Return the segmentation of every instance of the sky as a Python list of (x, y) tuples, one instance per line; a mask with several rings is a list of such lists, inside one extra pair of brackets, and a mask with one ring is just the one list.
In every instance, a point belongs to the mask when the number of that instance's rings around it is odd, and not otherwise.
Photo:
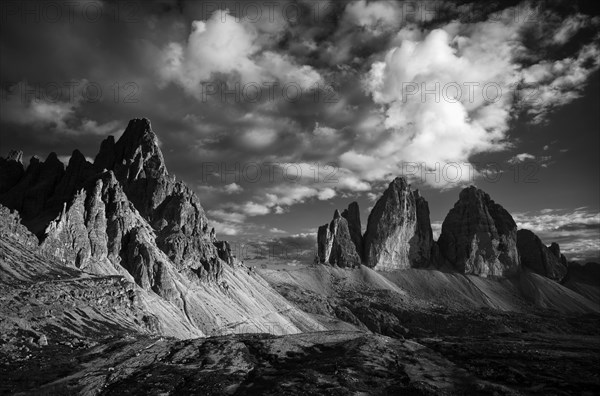
[(75, 148), (92, 160), (107, 135), (120, 136), (130, 118), (147, 117), (158, 135), (168, 170), (191, 186), (198, 194), (219, 237), (231, 241), (238, 256), (283, 254), (291, 260), (314, 254), (317, 226), (329, 222), (335, 209), (344, 209), (351, 201), (359, 202), (364, 229), (370, 209), (395, 176), (406, 176), (429, 202), (433, 232), (438, 236), (443, 220), (462, 188), (471, 184), (483, 189), (512, 214), (519, 227), (534, 230), (546, 244), (558, 241), (569, 260), (599, 260), (600, 252), (600, 118), (600, 19), (591, 1), (494, 2), (442, 1), (200, 1), (4, 1), (0, 3), (0, 155), (14, 148), (23, 150), (26, 164), (33, 154), (45, 158), (52, 150), (66, 163)]

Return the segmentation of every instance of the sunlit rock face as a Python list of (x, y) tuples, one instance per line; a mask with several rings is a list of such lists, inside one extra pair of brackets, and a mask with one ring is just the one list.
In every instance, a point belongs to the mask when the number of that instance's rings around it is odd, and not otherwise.
[(352, 268), (360, 266), (361, 260), (351, 236), (347, 220), (341, 216), (338, 210), (336, 210), (333, 219), (330, 224), (319, 227), (317, 239), (318, 241), (318, 254), (320, 262), (340, 267)]
[(471, 186), (461, 191), (459, 198), (444, 220), (440, 237), (438, 243), (441, 253), (454, 269), (461, 273), (482, 276), (505, 276), (518, 271), (519, 267), (519, 255), (517, 249), (517, 226), (510, 214), (500, 205), (494, 202), (489, 195), (481, 190)]
[(210, 239), (207, 219), (198, 197), (189, 187), (168, 173), (157, 137), (152, 129), (148, 119), (133, 119), (117, 143), (111, 136), (102, 142), (100, 150), (94, 162), (94, 167), (99, 171), (111, 169), (122, 186), (125, 193), (141, 215), (151, 224), (157, 235), (156, 243), (168, 256), (180, 270), (200, 262), (207, 266), (211, 265), (218, 254)]
[[(65, 167), (55, 154), (50, 154), (44, 162), (34, 157), (26, 171), (21, 172), (20, 153), (12, 154), (0, 162), (0, 170), (11, 174), (1, 179), (0, 214), (6, 214), (6, 226), (0, 228), (1, 240), (7, 237), (23, 246), (31, 246), (40, 256), (52, 261), (69, 273), (102, 278), (126, 279), (139, 294), (147, 297), (144, 304), (160, 324), (165, 333), (179, 337), (254, 331), (281, 334), (324, 330), (323, 326), (311, 317), (292, 306), (280, 295), (234, 257), (228, 242), (217, 240), (214, 230), (209, 231), (208, 221), (197, 195), (187, 186), (168, 173), (158, 141), (148, 119), (135, 119), (130, 121), (119, 141), (109, 136), (103, 143), (93, 164), (77, 149)], [(345, 265), (344, 254), (338, 254), (335, 264)], [(336, 242), (334, 251), (340, 251)]]
[(421, 268), (435, 265), (432, 255), (435, 249), (429, 216), (429, 209), (426, 200), (416, 191), (412, 191), (405, 178), (400, 177), (392, 181), (387, 189), (375, 205), (369, 216), (366, 231), (363, 239), (364, 247), (364, 261), (368, 266), (377, 270), (391, 270), (413, 268)]
[[(76, 267), (101, 274), (129, 272), (143, 288), (160, 290), (166, 296), (171, 294), (160, 286), (166, 284), (162, 261), (169, 261), (175, 270), (203, 280), (217, 281), (221, 274), (223, 261), (208, 232), (208, 220), (197, 196), (191, 189), (168, 173), (158, 140), (148, 119), (132, 119), (118, 142), (111, 136), (104, 140), (92, 165), (78, 149), (74, 151), (66, 168), (54, 152), (43, 161), (33, 157), (25, 171), (21, 162), (22, 153), (12, 152), (0, 162), (2, 172), (0, 202), (9, 209), (18, 211), (23, 223), (41, 239), (45, 251), (53, 252)], [(152, 245), (152, 249), (141, 248), (141, 244)]]
[(539, 237), (530, 230), (523, 229), (518, 231), (517, 236), (517, 245), (520, 256), (522, 267), (544, 276), (557, 281), (561, 281), (566, 275), (568, 269), (565, 256), (560, 254), (560, 249), (558, 244), (552, 244), (550, 248), (543, 244)]

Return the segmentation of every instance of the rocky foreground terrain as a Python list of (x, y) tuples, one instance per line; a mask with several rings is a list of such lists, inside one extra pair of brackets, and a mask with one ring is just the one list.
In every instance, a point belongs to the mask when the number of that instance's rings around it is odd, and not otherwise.
[(168, 172), (157, 139), (147, 119), (132, 120), (120, 139), (106, 138), (92, 164), (76, 150), (66, 169), (53, 153), (43, 160), (33, 157), (26, 168), (18, 151), (0, 161), (0, 394), (151, 394), (156, 395), (291, 394), (371, 395), (404, 394), (428, 395), (449, 394), (596, 394), (600, 388), (600, 284), (598, 264), (569, 263), (557, 244), (546, 245), (529, 230), (519, 230), (508, 212), (475, 186), (463, 190), (444, 222), (440, 239), (433, 240), (427, 201), (401, 177), (392, 181), (369, 215), (364, 235), (356, 202), (317, 230), (318, 256), (315, 265), (245, 266), (232, 255), (227, 242), (218, 239), (195, 193)]

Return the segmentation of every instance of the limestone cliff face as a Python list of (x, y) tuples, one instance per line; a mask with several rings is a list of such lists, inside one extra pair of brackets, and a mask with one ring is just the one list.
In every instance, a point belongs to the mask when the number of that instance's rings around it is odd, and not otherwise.
[(534, 272), (560, 282), (566, 276), (568, 269), (565, 258), (563, 262), (560, 256), (560, 250), (557, 244), (549, 248), (543, 244), (539, 237), (529, 230), (523, 229), (518, 231), (517, 236), (517, 244), (522, 266)]
[(67, 265), (73, 265), (82, 270), (98, 274), (118, 274), (125, 275), (147, 291), (151, 290), (168, 300), (176, 300), (177, 294), (174, 290), (173, 281), (167, 275), (166, 268), (170, 265), (167, 256), (156, 247), (154, 232), (129, 201), (112, 172), (108, 170), (77, 193), (69, 203), (65, 203), (62, 213), (46, 227), (45, 237), (41, 245), (42, 250), (62, 260)]
[(124, 191), (139, 212), (152, 226), (156, 231), (158, 245), (180, 270), (195, 265), (198, 261), (208, 266), (218, 254), (210, 239), (208, 232), (208, 220), (197, 196), (189, 187), (168, 174), (157, 138), (151, 128), (150, 122), (146, 119), (133, 119), (129, 124), (121, 138), (116, 143), (111, 136), (103, 142), (94, 163), (96, 170), (112, 170)]
[(344, 268), (354, 268), (360, 266), (361, 260), (351, 236), (347, 220), (341, 216), (337, 209), (334, 213), (334, 217), (330, 224), (319, 227), (317, 239), (318, 239), (318, 254), (320, 262)]
[(378, 270), (390, 270), (426, 267), (432, 265), (432, 253), (434, 249), (434, 242), (429, 217), (429, 210), (427, 202), (419, 195), (418, 191), (412, 191), (405, 178), (396, 178), (376, 203), (368, 218), (367, 228), (364, 237), (364, 260), (367, 265)]
[(360, 212), (359, 206), (357, 202), (353, 202), (342, 212), (341, 216), (347, 220), (350, 236), (355, 246), (357, 252), (362, 259), (364, 249), (363, 244), (362, 231), (361, 227)]
[[(189, 187), (168, 174), (158, 140), (147, 119), (133, 119), (117, 143), (112, 136), (104, 140), (93, 164), (87, 161), (81, 152), (74, 150), (66, 169), (54, 152), (43, 162), (33, 156), (28, 168), (17, 179), (21, 155), (14, 153), (0, 162), (0, 167), (7, 176), (1, 185), (5, 192), (0, 195), (0, 203), (19, 212), (26, 226), (44, 240), (46, 248), (72, 259), (75, 266), (95, 272), (104, 273), (125, 268), (130, 269), (119, 254), (124, 238), (144, 220), (151, 233), (146, 238), (163, 252), (179, 271), (183, 271), (203, 280), (218, 280), (222, 270), (218, 251), (207, 232), (208, 220), (197, 196)], [(135, 270), (140, 284), (152, 284), (153, 275)], [(71, 249), (59, 247), (66, 240), (73, 244)]]
[(414, 190), (413, 195), (415, 200), (416, 216), (416, 221), (415, 236), (409, 240), (410, 247), (409, 256), (413, 267), (417, 268), (434, 267), (438, 267), (440, 258), (437, 252), (437, 246), (433, 238), (433, 234), (431, 226), (429, 206), (427, 201), (420, 194), (418, 190)]
[(17, 241), (23, 245), (30, 248), (37, 248), (38, 244), (38, 241), (35, 235), (31, 234), (27, 228), (22, 225), (20, 216), (17, 211), (13, 211), (0, 204), (0, 237), (3, 239), (12, 239)]
[(442, 230), (438, 243), (441, 253), (458, 272), (482, 276), (504, 276), (519, 270), (519, 255), (517, 251), (517, 226), (510, 214), (501, 206), (495, 202), (483, 191), (472, 186), (461, 191), (458, 201), (450, 211), (443, 222)]
[[(66, 169), (53, 153), (43, 163), (34, 157), (30, 165), (17, 180), (3, 181), (4, 193), (0, 194), (0, 213), (7, 212), (6, 226), (0, 227), (0, 235), (12, 235), (23, 230), (13, 209), (22, 216), (24, 225), (38, 236), (24, 242), (37, 245), (36, 250), (73, 272), (79, 270), (102, 277), (119, 275), (136, 284), (150, 311), (156, 308), (163, 327), (174, 329), (169, 320), (182, 321), (197, 334), (219, 334), (248, 331), (274, 332), (281, 334), (324, 329), (318, 322), (289, 304), (263, 281), (249, 272), (235, 259), (227, 242), (217, 240), (214, 231), (209, 232), (207, 219), (199, 199), (193, 191), (167, 172), (157, 138), (147, 119), (134, 119), (117, 142), (111, 137), (105, 139), (93, 165), (78, 151), (74, 152)], [(18, 168), (11, 159), (0, 163), (1, 169)]]

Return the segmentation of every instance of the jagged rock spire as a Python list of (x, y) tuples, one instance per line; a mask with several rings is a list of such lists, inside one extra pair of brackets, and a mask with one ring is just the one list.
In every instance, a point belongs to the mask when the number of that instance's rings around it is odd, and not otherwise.
[(349, 204), (348, 208), (343, 211), (341, 215), (347, 220), (350, 234), (352, 240), (356, 248), (357, 252), (362, 260), (363, 254), (363, 242), (361, 226), (360, 213), (359, 206), (357, 202), (353, 202)]
[(341, 216), (340, 212), (336, 209), (331, 223), (319, 227), (317, 236), (318, 244), (318, 256), (320, 262), (340, 267), (354, 268), (360, 266), (361, 260), (359, 255), (351, 238), (347, 220)]
[[(26, 225), (42, 239), (48, 237), (44, 232), (50, 221), (63, 215), (63, 206), (71, 207), (83, 189), (87, 189), (107, 172), (113, 175), (128, 200), (153, 229), (155, 242), (179, 270), (192, 269), (196, 272), (200, 271), (219, 273), (219, 255), (208, 233), (208, 220), (197, 196), (189, 187), (168, 174), (157, 136), (153, 131), (149, 120), (144, 118), (132, 119), (117, 142), (111, 135), (103, 141), (93, 164), (87, 161), (82, 153), (75, 149), (66, 169), (55, 153), (51, 153), (43, 163), (35, 156), (26, 171), (16, 183), (2, 183), (8, 186), (6, 193), (0, 195), (0, 203), (19, 211)], [(6, 163), (19, 164), (13, 160), (1, 162), (4, 169)], [(77, 205), (88, 210), (87, 201)], [(18, 159), (20, 155), (11, 153), (11, 158)], [(73, 213), (72, 218), (81, 219)]]
[(366, 265), (378, 270), (391, 270), (418, 267), (427, 267), (432, 265), (432, 252), (434, 248), (434, 244), (429, 217), (428, 203), (421, 197), (417, 191), (413, 192), (404, 177), (398, 177), (391, 182), (369, 215), (366, 232), (363, 239), (364, 247), (364, 258)]

